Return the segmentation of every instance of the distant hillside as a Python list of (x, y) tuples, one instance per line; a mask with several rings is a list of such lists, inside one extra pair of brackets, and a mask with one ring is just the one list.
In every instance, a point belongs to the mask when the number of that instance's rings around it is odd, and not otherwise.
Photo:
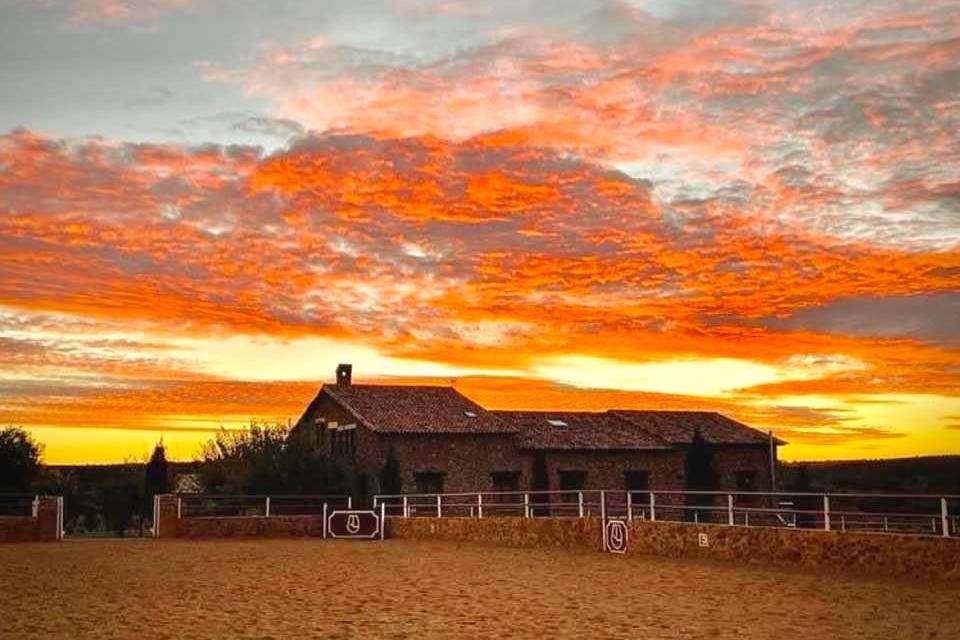
[(828, 491), (874, 491), (960, 494), (960, 456), (932, 456), (877, 460), (833, 461), (782, 463), (781, 488), (789, 490), (796, 487), (800, 467), (806, 467), (812, 489)]

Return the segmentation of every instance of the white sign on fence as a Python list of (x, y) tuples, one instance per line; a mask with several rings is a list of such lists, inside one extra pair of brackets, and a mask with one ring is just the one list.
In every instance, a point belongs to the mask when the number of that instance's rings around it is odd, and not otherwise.
[(629, 542), (628, 528), (626, 522), (622, 520), (607, 520), (605, 527), (606, 550), (612, 553), (626, 554)]
[(334, 538), (359, 539), (373, 539), (381, 536), (381, 523), (379, 515), (373, 510), (340, 510), (329, 513), (326, 531), (328, 536)]

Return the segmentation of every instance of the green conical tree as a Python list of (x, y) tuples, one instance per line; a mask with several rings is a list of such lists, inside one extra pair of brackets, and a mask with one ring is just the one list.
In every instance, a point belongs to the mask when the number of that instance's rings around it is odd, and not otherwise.
[(401, 467), (394, 448), (391, 446), (387, 453), (383, 468), (380, 473), (380, 492), (389, 495), (396, 495), (402, 493), (402, 488)]
[[(717, 474), (714, 462), (713, 447), (702, 435), (697, 428), (687, 450), (685, 465), (685, 487), (687, 491), (713, 491), (717, 489)], [(687, 510), (687, 519), (703, 522), (709, 521), (711, 511), (705, 507), (712, 507), (714, 496), (710, 495), (695, 494), (687, 496), (686, 503), (688, 507), (695, 507)]]
[(155, 447), (145, 469), (144, 494), (144, 515), (151, 513), (154, 495), (166, 493), (169, 489), (168, 466), (164, 445), (162, 439)]
[[(532, 468), (532, 476), (530, 489), (534, 492), (546, 492), (550, 490), (549, 475), (546, 463), (546, 456), (542, 453), (538, 453), (534, 458)], [(550, 493), (532, 494), (531, 501), (538, 504), (550, 503)], [(540, 506), (533, 509), (533, 516), (544, 516), (549, 515), (549, 506)]]

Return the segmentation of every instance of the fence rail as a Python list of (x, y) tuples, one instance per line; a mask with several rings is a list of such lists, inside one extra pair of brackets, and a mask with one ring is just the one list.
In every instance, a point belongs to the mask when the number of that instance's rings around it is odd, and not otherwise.
[(0, 516), (29, 517), (37, 517), (38, 497), (34, 495), (24, 494), (0, 494)]
[(374, 509), (383, 508), (386, 517), (473, 517), (573, 517), (578, 518), (606, 516), (635, 520), (685, 522), (737, 526), (754, 526), (944, 536), (960, 536), (960, 495), (845, 493), (723, 492), (590, 490), (562, 491), (537, 491), (378, 495), (374, 497)]
[(352, 500), (351, 496), (335, 495), (223, 495), (201, 494), (178, 494), (178, 517), (187, 518), (218, 517), (272, 517), (304, 515), (323, 515), (325, 505), (329, 508), (352, 508)]

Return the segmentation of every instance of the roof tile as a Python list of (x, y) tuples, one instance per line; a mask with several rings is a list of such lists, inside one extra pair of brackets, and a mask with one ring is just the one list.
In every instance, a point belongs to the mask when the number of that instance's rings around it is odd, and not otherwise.
[(513, 433), (515, 429), (501, 420), (494, 414), (464, 396), (452, 387), (431, 386), (383, 385), (351, 385), (347, 386), (325, 385), (322, 390), (355, 415), (372, 430), (382, 432), (433, 433)]

